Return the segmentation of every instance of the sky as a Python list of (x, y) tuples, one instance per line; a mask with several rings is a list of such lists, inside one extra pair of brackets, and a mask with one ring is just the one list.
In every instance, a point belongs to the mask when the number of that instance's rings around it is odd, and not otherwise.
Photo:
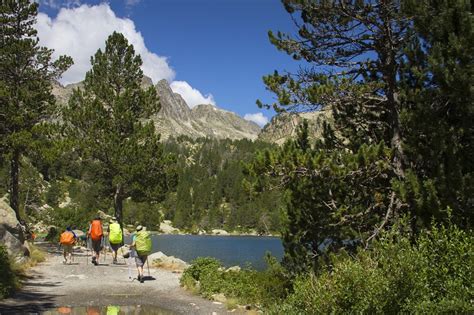
[(268, 41), (268, 30), (294, 33), (296, 29), (291, 19), (279, 0), (113, 0), (109, 1), (91, 0), (36, 0), (40, 3), (37, 25), (40, 44), (55, 50), (55, 57), (66, 54), (73, 57), (75, 63), (63, 76), (60, 83), (67, 84), (83, 80), (86, 72), (90, 69), (90, 57), (100, 48), (104, 49), (106, 38), (114, 31), (121, 32), (134, 46), (136, 52), (142, 56), (144, 74), (152, 78), (155, 84), (161, 79), (166, 79), (175, 93), (181, 94), (191, 108), (199, 104), (212, 104), (235, 113), (262, 126), (275, 114), (272, 110), (259, 109), (255, 103), (258, 98), (265, 103), (274, 103), (274, 95), (267, 91), (261, 77), (277, 71), (295, 71), (299, 65), (289, 56), (278, 50)]

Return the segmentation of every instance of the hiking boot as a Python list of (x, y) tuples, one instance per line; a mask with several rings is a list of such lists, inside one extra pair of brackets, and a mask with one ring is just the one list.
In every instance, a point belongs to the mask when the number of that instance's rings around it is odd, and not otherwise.
[(63, 264), (67, 264), (67, 259), (63, 259), (63, 263), (62, 261)]
[(140, 283), (144, 283), (144, 278), (145, 277), (141, 276), (139, 278)]

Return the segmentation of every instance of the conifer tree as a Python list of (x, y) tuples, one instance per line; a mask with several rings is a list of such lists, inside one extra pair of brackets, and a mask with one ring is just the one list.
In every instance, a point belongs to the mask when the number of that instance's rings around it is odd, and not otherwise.
[[(287, 192), (286, 202), (288, 221), (284, 234), (285, 260), (292, 271), (301, 271), (309, 266), (317, 267), (317, 257), (324, 256), (324, 242), (330, 238), (333, 250), (355, 244), (344, 240), (357, 240), (366, 246), (382, 231), (404, 214), (411, 215), (412, 232), (428, 224), (432, 218), (445, 219), (447, 206), (467, 226), (472, 219), (472, 162), (465, 159), (472, 149), (472, 95), (472, 15), (470, 3), (465, 1), (344, 1), (282, 0), (286, 10), (291, 13), (298, 29), (297, 36), (269, 33), (270, 40), (277, 47), (309, 66), (294, 74), (275, 74), (263, 77), (268, 89), (277, 95), (279, 101), (272, 106), (278, 111), (316, 110), (322, 107), (330, 107), (334, 115), (334, 126), (325, 125), (324, 139), (318, 142), (314, 150), (305, 150), (304, 127), (300, 129), (298, 141), (286, 144), (281, 150), (262, 153), (255, 162), (253, 171), (279, 177)], [(259, 106), (271, 107), (259, 102)]]
[(153, 124), (148, 118), (159, 110), (160, 104), (154, 88), (150, 87), (145, 91), (141, 86), (143, 75), (141, 68), (142, 62), (140, 56), (136, 55), (133, 47), (122, 34), (115, 32), (107, 38), (105, 51), (99, 49), (91, 59), (92, 68), (86, 75), (83, 88), (75, 90), (64, 113), (65, 126), (68, 133), (75, 141), (76, 149), (80, 150), (83, 161), (92, 164), (96, 170), (94, 179), (106, 187), (109, 196), (113, 201), (116, 217), (122, 224), (122, 207), (124, 199), (130, 197), (138, 201), (145, 199), (152, 200), (166, 187), (165, 160), (162, 146)]
[(55, 61), (51, 61), (53, 50), (39, 46), (39, 40), (34, 26), (38, 10), (38, 3), (27, 0), (3, 0), (0, 5), (0, 100), (1, 104), (0, 121), (0, 132), (1, 136), (0, 145), (1, 153), (6, 155), (10, 165), (10, 205), (14, 210), (18, 219), (20, 219), (19, 180), (21, 161), (22, 156), (28, 155), (37, 144), (40, 132), (40, 125), (51, 119), (55, 111), (55, 99), (51, 93), (52, 81), (58, 78), (73, 63), (70, 57), (62, 56)]

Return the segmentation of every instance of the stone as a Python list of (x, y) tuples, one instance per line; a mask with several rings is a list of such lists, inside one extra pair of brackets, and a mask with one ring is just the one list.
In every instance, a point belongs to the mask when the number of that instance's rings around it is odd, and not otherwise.
[(189, 264), (188, 264), (182, 260), (173, 256), (168, 256), (163, 253), (161, 251), (148, 255), (148, 259), (154, 267), (170, 270), (177, 272), (177, 273), (182, 271), (189, 267)]
[(4, 198), (0, 198), (0, 243), (6, 246), (7, 252), (12, 256), (14, 260), (21, 261), (25, 259), (25, 257), (29, 256), (30, 252), (28, 244), (25, 241), (24, 232), (22, 227), (17, 219), (14, 211), (9, 205)]
[(222, 303), (226, 303), (227, 299), (225, 295), (222, 293), (216, 293), (218, 294), (213, 294), (211, 297), (214, 301)]
[(228, 235), (230, 234), (226, 231), (221, 229), (214, 229), (210, 232), (212, 232), (212, 234), (217, 235)]
[(241, 271), (241, 267), (239, 266), (233, 266), (228, 268), (224, 271), (227, 272), (239, 272)]

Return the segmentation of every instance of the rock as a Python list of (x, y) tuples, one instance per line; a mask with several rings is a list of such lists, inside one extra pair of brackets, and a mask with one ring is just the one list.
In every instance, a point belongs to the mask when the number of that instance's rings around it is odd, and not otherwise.
[(179, 232), (179, 229), (173, 227), (171, 221), (169, 220), (164, 220), (164, 221), (160, 223), (160, 227), (159, 228), (161, 232), (166, 234), (170, 234), (174, 233)]
[(0, 243), (5, 245), (8, 252), (16, 261), (21, 261), (25, 259), (30, 253), (28, 244), (25, 242), (25, 238), (23, 229), (16, 217), (14, 210), (9, 206), (5, 199), (6, 198), (0, 198)]
[(282, 113), (274, 116), (268, 124), (264, 126), (258, 137), (259, 140), (275, 143), (281, 145), (288, 139), (295, 139), (297, 136), (297, 130), (305, 118), (308, 122), (310, 140), (320, 139), (323, 132), (323, 123), (326, 122), (332, 124), (333, 122), (332, 112), (330, 108), (317, 111), (302, 113)]
[(212, 234), (217, 235), (228, 235), (230, 234), (226, 231), (221, 229), (213, 229), (212, 232)]
[(219, 293), (217, 294), (213, 294), (211, 297), (214, 301), (222, 303), (226, 303), (227, 299), (223, 293)]
[(241, 271), (241, 267), (239, 266), (233, 266), (228, 268), (224, 271), (227, 272), (239, 272)]
[(73, 231), (78, 238), (85, 237), (85, 233), (81, 230), (73, 230)]
[(152, 266), (165, 269), (167, 270), (178, 271), (182, 271), (189, 267), (187, 263), (180, 259), (173, 256), (168, 256), (161, 252), (161, 251), (152, 254), (148, 256), (148, 260), (151, 262)]

